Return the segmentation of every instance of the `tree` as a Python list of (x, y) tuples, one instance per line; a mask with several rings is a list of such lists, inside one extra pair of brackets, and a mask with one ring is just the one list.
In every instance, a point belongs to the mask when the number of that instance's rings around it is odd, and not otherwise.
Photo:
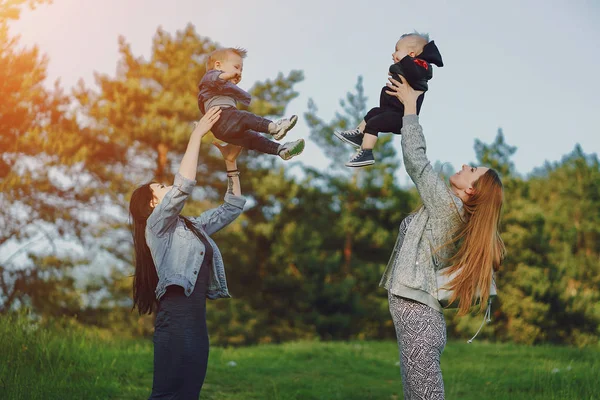
[[(364, 95), (361, 76), (359, 76), (354, 93), (348, 93), (345, 100), (340, 101), (343, 113), (337, 112), (333, 120), (328, 123), (318, 118), (316, 104), (311, 100), (305, 117), (311, 130), (311, 137), (333, 161), (327, 173), (321, 174), (313, 171), (314, 181), (331, 199), (334, 224), (329, 223), (329, 228), (323, 227), (318, 230), (331, 238), (324, 238), (325, 253), (339, 254), (340, 259), (332, 259), (327, 273), (322, 282), (322, 297), (316, 303), (323, 313), (324, 328), (320, 330), (322, 335), (331, 330), (327, 325), (336, 324), (341, 317), (347, 318), (347, 327), (332, 337), (347, 338), (356, 335), (385, 335), (384, 327), (387, 314), (383, 290), (378, 289), (378, 284), (395, 241), (400, 221), (416, 206), (415, 198), (397, 185), (394, 173), (401, 164), (392, 145), (393, 135), (381, 135), (375, 149), (377, 162), (374, 166), (358, 169), (349, 169), (343, 166), (349, 155), (348, 149), (333, 136), (333, 130), (344, 130), (357, 125), (366, 113), (367, 99)], [(382, 318), (373, 319), (374, 314)], [(362, 325), (362, 329), (357, 328), (357, 324)], [(359, 296), (352, 300), (350, 296)]]
[(600, 162), (597, 155), (586, 155), (578, 144), (573, 151), (557, 163), (548, 163), (536, 172), (536, 176), (531, 179), (529, 196), (533, 202), (539, 205), (547, 221), (548, 243), (551, 248), (548, 258), (551, 269), (548, 276), (551, 286), (551, 296), (547, 301), (552, 322), (557, 328), (548, 332), (548, 339), (554, 342), (567, 343), (583, 346), (597, 343), (600, 324), (600, 311), (597, 306), (600, 301), (600, 222)]
[(18, 18), (22, 7), (26, 2), (32, 8), (47, 1), (14, 1), (0, 2), (0, 82), (0, 155), (0, 225), (2, 229), (0, 235), (0, 312), (5, 312), (18, 305), (28, 305), (36, 311), (59, 314), (67, 309), (71, 312), (79, 307), (74, 281), (68, 272), (75, 266), (85, 262), (85, 257), (60, 250), (66, 242), (81, 241), (89, 222), (86, 215), (90, 209), (102, 206), (102, 199), (85, 184), (92, 176), (88, 170), (89, 158), (104, 154), (110, 154), (109, 160), (118, 155), (117, 149), (87, 137), (86, 132), (79, 129), (75, 119), (67, 111), (70, 101), (56, 81), (53, 89), (47, 89), (44, 85), (48, 60), (35, 46), (29, 49), (20, 47), (18, 37), (12, 37), (8, 30), (8, 20)]
[(485, 144), (478, 139), (475, 140), (475, 150), (479, 164), (495, 169), (503, 177), (507, 177), (514, 173), (514, 163), (509, 159), (513, 156), (517, 149), (515, 146), (511, 146), (506, 143), (504, 137), (503, 130), (499, 128), (494, 142), (489, 145)]
[[(560, 162), (547, 164), (537, 170), (526, 180), (515, 175), (510, 157), (516, 149), (505, 143), (500, 131), (498, 137), (490, 146), (476, 141), (477, 159), (484, 164), (491, 165), (504, 175), (504, 210), (502, 218), (502, 236), (507, 249), (507, 256), (498, 274), (499, 297), (494, 308), (494, 338), (529, 344), (546, 342), (565, 343), (581, 346), (596, 344), (600, 317), (596, 306), (600, 299), (598, 291), (600, 266), (600, 230), (600, 164), (596, 155), (588, 155), (578, 146)], [(475, 330), (480, 322), (480, 316), (471, 318), (449, 319), (449, 330), (465, 335)]]
[[(507, 255), (500, 270), (496, 276), (499, 292), (498, 298), (494, 305), (493, 325), (495, 338), (511, 340), (524, 343), (534, 343), (546, 340), (547, 330), (545, 324), (550, 321), (547, 301), (551, 287), (545, 278), (548, 273), (548, 254), (550, 250), (547, 244), (548, 236), (546, 229), (546, 219), (541, 208), (527, 198), (528, 183), (514, 174), (514, 166), (511, 159), (517, 148), (505, 142), (503, 133), (500, 128), (496, 137), (491, 144), (486, 144), (476, 139), (474, 148), (478, 163), (496, 169), (501, 175), (504, 188), (504, 202), (501, 220), (501, 233), (507, 249)], [(449, 330), (463, 336), (473, 335), (481, 321), (481, 314), (457, 318), (453, 312), (447, 312)]]
[[(109, 238), (104, 247), (111, 255), (112, 279), (101, 281), (111, 289), (109, 296), (100, 302), (107, 310), (114, 307), (119, 314), (129, 305), (131, 282), (128, 277), (132, 272), (132, 247), (127, 222), (127, 204), (129, 196), (134, 187), (151, 179), (171, 183), (177, 165), (185, 150), (192, 128), (192, 122), (199, 118), (197, 103), (197, 85), (205, 72), (206, 56), (218, 46), (211, 39), (199, 36), (192, 25), (188, 26), (172, 35), (159, 27), (153, 39), (152, 53), (148, 60), (133, 54), (125, 38), (119, 38), (120, 57), (116, 76), (95, 74), (97, 90), (80, 82), (74, 92), (89, 129), (98, 140), (127, 148), (126, 162), (117, 169), (107, 166), (109, 172), (101, 180), (111, 189), (117, 218), (101, 225), (97, 233), (107, 233)], [(184, 214), (195, 215), (222, 202), (225, 186), (222, 158), (208, 146), (209, 136), (201, 150), (196, 189), (186, 204)], [(273, 117), (282, 115), (288, 102), (297, 96), (293, 86), (304, 78), (301, 71), (292, 71), (286, 76), (280, 74), (273, 79), (257, 83), (248, 91), (254, 96), (249, 110), (258, 114)], [(244, 195), (251, 199), (260, 197), (264, 183), (279, 176), (276, 157), (246, 151), (237, 161), (242, 174)], [(228, 238), (236, 234), (236, 227), (231, 227), (219, 235), (226, 263), (234, 263), (239, 256), (232, 251), (239, 246), (235, 242), (228, 248)], [(268, 218), (269, 211), (257, 201), (250, 201), (255, 205), (245, 212), (258, 220)], [(147, 326), (147, 322), (138, 319), (140, 324)], [(99, 291), (103, 285), (95, 284)]]

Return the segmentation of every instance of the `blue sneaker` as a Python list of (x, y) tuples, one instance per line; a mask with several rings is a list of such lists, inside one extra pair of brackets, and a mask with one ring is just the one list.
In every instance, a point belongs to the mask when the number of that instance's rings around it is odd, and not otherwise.
[(339, 139), (344, 142), (348, 143), (357, 148), (361, 147), (364, 136), (363, 132), (358, 129), (354, 129), (350, 130), (344, 131), (337, 132), (339, 131), (334, 131), (334, 135)]
[(356, 153), (345, 165), (348, 167), (361, 167), (371, 165), (375, 163), (372, 149), (359, 149)]

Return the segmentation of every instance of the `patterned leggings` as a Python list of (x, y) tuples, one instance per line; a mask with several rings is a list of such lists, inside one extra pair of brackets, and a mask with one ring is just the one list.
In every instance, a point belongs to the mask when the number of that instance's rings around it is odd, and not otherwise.
[(399, 348), (402, 381), (405, 400), (423, 400), (428, 399), (444, 400), (444, 386), (440, 364), (440, 357), (446, 344), (446, 326), (443, 314), (424, 304), (394, 295), (388, 291), (389, 305), (396, 331)]

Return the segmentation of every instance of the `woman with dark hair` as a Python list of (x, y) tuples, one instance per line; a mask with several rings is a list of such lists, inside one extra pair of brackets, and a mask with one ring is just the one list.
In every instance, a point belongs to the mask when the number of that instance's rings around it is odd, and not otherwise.
[(236, 160), (242, 148), (234, 145), (216, 146), (222, 154), (226, 165), (228, 185), (223, 204), (218, 207), (204, 212), (199, 217), (187, 218), (179, 215), (187, 199), (194, 187), (201, 141), (203, 137), (220, 117), (220, 109), (212, 108), (199, 122), (194, 129), (172, 186), (151, 183), (140, 186), (133, 193), (130, 201), (136, 262), (133, 289), (134, 307), (142, 314), (156, 312), (154, 340), (154, 375), (151, 399), (197, 399), (205, 378), (208, 360), (209, 344), (206, 322), (206, 298), (214, 299), (230, 297), (227, 286), (223, 262), (219, 249), (210, 236), (226, 226), (238, 217), (243, 210), (245, 200), (241, 195), (239, 176)]
[(434, 171), (426, 155), (425, 137), (417, 115), (417, 99), (422, 92), (416, 91), (401, 77), (402, 83), (390, 78), (388, 94), (396, 96), (405, 106), (401, 142), (405, 167), (419, 193), (423, 206), (401, 222), (397, 242), (380, 284), (388, 290), (389, 305), (399, 344), (401, 374), (405, 399), (444, 399), (444, 386), (440, 364), (440, 357), (446, 343), (446, 327), (442, 309), (437, 297), (438, 292), (436, 272), (446, 267), (453, 277), (447, 288), (454, 294), (449, 303), (458, 302), (459, 315), (465, 315), (478, 297), (482, 310), (487, 303), (494, 271), (500, 267), (505, 249), (499, 234), (499, 225), (503, 199), (503, 185), (496, 171), (487, 167), (463, 165), (460, 171), (450, 177), (450, 188)]

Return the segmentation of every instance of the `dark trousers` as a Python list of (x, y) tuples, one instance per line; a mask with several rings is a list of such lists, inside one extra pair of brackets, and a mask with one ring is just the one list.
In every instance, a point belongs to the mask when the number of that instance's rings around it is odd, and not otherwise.
[(206, 374), (209, 351), (209, 341), (206, 322), (206, 294), (208, 286), (210, 264), (201, 267), (193, 292), (189, 297), (185, 296), (183, 287), (175, 285), (168, 286), (167, 290), (160, 301), (155, 323), (154, 344), (154, 373), (152, 393), (149, 399), (197, 400), (199, 396)]
[[(364, 119), (366, 123), (364, 133), (368, 133), (377, 136), (381, 132), (391, 132), (395, 134), (400, 134), (402, 126), (402, 119), (404, 115), (404, 105), (394, 96), (388, 95), (385, 91), (390, 89), (387, 86), (382, 89), (380, 96), (380, 107), (373, 108), (365, 115)], [(424, 93), (417, 98), (417, 114), (419, 114), (424, 98)]]
[(279, 144), (266, 138), (258, 132), (268, 133), (268, 126), (272, 121), (234, 107), (226, 107), (221, 109), (221, 115), (219, 119), (213, 126), (211, 130), (215, 136), (222, 141), (243, 147), (249, 149), (256, 150), (263, 153), (276, 155), (279, 148)]

